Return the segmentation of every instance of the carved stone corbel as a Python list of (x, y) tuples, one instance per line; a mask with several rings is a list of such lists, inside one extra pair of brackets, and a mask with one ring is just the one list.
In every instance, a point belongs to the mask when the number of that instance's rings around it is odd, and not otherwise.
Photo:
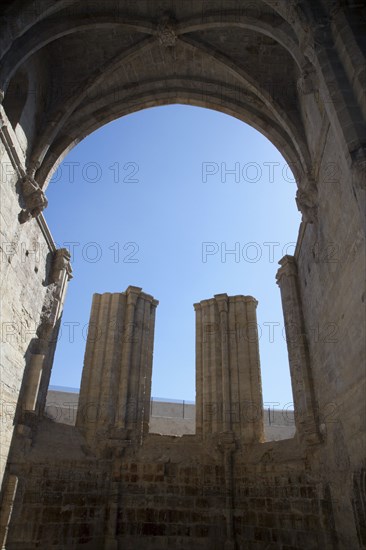
[(318, 194), (316, 185), (313, 179), (309, 179), (305, 185), (298, 188), (296, 196), (296, 202), (298, 209), (302, 214), (302, 221), (312, 224), (317, 222), (318, 216)]
[(21, 179), (21, 194), (24, 205), (24, 207), (19, 215), (20, 224), (38, 216), (48, 205), (48, 201), (43, 192), (33, 177), (26, 175)]
[(71, 256), (69, 250), (65, 248), (62, 248), (55, 251), (54, 256), (52, 268), (50, 278), (51, 282), (55, 283), (59, 281), (60, 275), (63, 270), (67, 271), (66, 272), (68, 281), (72, 279), (72, 269), (70, 259), (71, 261)]
[(70, 262), (70, 252), (65, 248), (55, 250), (50, 276), (50, 280), (42, 309), (40, 324), (37, 331), (38, 338), (47, 346), (49, 336), (59, 317), (65, 291), (65, 285), (72, 277), (72, 270)]

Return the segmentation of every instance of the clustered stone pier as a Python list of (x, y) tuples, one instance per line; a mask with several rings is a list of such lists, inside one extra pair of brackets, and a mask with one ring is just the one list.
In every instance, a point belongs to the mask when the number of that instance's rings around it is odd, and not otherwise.
[(158, 302), (148, 295), (142, 292), (140, 288), (130, 286), (125, 293), (94, 295), (88, 334), (76, 425), (89, 442), (95, 443), (98, 439), (102, 442), (108, 438), (127, 439), (131, 436), (138, 439), (148, 432), (149, 426), (155, 310)]

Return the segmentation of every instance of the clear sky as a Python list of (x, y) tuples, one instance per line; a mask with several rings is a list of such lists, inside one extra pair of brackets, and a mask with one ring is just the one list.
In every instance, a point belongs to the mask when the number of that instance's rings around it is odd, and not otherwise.
[(87, 327), (93, 293), (122, 292), (130, 285), (138, 286), (159, 300), (156, 319), (152, 396), (191, 400), (195, 400), (195, 321), (193, 304), (219, 293), (253, 295), (258, 301), (258, 317), (263, 393), (264, 403), (278, 403), (279, 408), (292, 401), (286, 344), (283, 334), (283, 319), (279, 289), (275, 282), (278, 260), (286, 253), (293, 254), (300, 221), (295, 202), (296, 183), (280, 152), (261, 134), (241, 121), (218, 112), (189, 106), (175, 105), (140, 111), (106, 125), (85, 139), (69, 153), (55, 174), (46, 193), (50, 204), (44, 214), (58, 247), (71, 248), (74, 277), (69, 286), (51, 381), (53, 385), (79, 387), (83, 362)]

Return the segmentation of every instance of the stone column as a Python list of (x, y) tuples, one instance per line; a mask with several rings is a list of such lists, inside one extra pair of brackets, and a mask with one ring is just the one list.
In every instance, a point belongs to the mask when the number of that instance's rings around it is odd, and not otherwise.
[(224, 432), (228, 432), (232, 430), (232, 416), (233, 410), (231, 396), (231, 380), (229, 364), (229, 350), (228, 339), (229, 335), (228, 330), (228, 305), (227, 294), (215, 295), (219, 313), (219, 320), (221, 344), (221, 369), (222, 393), (223, 411), (224, 411), (222, 428)]
[(313, 384), (305, 325), (303, 316), (296, 261), (293, 256), (286, 255), (279, 262), (280, 266), (276, 278), (281, 291), (281, 295), (285, 326), (294, 404), (297, 431), (301, 439), (308, 443), (312, 444), (319, 441), (318, 419)]
[(2, 496), (0, 511), (0, 548), (5, 550), (8, 531), (17, 490), (18, 482), (18, 478), (14, 475), (10, 474), (5, 481)]
[(24, 400), (23, 407), (25, 411), (33, 412), (36, 410), (36, 406), (43, 369), (43, 365), (45, 357), (45, 354), (32, 354), (31, 356), (29, 368), (29, 373), (27, 377), (27, 383), (25, 387), (24, 394)]
[(195, 305), (196, 317), (196, 432), (204, 436), (225, 432), (230, 432), (247, 443), (263, 440), (263, 414), (260, 369), (258, 340), (256, 320), (256, 300), (249, 296), (239, 296), (229, 297), (225, 294), (220, 294), (209, 300), (205, 300)]
[(37, 328), (37, 337), (34, 341), (23, 383), (21, 405), (24, 411), (40, 414), (44, 410), (49, 382), (62, 312), (68, 284), (72, 277), (72, 271), (70, 263), (70, 253), (65, 249), (58, 249), (53, 254), (52, 265), (50, 271), (47, 291), (43, 305), (39, 324)]
[(141, 289), (137, 287), (129, 287), (126, 292), (126, 310), (124, 323), (122, 355), (121, 359), (118, 397), (117, 404), (117, 408), (118, 418), (116, 418), (116, 426), (119, 428), (124, 428), (131, 423), (131, 419), (134, 415), (134, 404), (137, 400), (137, 396), (134, 392), (130, 392), (130, 385), (136, 386), (130, 378), (135, 380), (137, 367), (136, 358), (133, 353), (133, 344), (140, 343), (141, 339), (141, 331), (137, 327), (137, 302)]
[(90, 441), (105, 438), (119, 440), (127, 438), (140, 439), (148, 430), (149, 423), (155, 313), (158, 302), (151, 296), (142, 292), (141, 288), (131, 286), (123, 293), (94, 294), (86, 348), (76, 424)]
[(144, 318), (141, 347), (140, 378), (138, 403), (141, 403), (142, 409), (141, 419), (142, 421), (142, 433), (146, 435), (149, 431), (151, 392), (152, 374), (153, 356), (154, 338), (155, 320), (157, 301), (154, 302), (153, 308), (149, 301), (145, 301), (145, 309)]
[(46, 398), (53, 364), (53, 360), (57, 344), (61, 321), (68, 285), (72, 277), (71, 257), (69, 252), (66, 248), (62, 248), (55, 251), (53, 254), (52, 266), (50, 276), (48, 293), (43, 307), (41, 324), (37, 331), (39, 342), (39, 352), (45, 354), (45, 359), (41, 375), (37, 403), (38, 410), (43, 413), (46, 403)]
[(196, 355), (196, 401), (196, 435), (202, 435), (203, 431), (203, 364), (202, 360), (203, 334), (202, 319), (201, 304), (194, 304), (194, 306), (196, 317), (196, 347), (195, 351)]

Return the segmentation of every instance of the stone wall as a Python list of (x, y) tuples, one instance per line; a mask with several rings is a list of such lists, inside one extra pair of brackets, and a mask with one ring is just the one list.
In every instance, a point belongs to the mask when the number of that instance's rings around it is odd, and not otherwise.
[(112, 548), (114, 543), (125, 549), (148, 548), (200, 548), (221, 550), (228, 542), (228, 533), (238, 549), (271, 547), (304, 549), (334, 548), (336, 535), (330, 494), (325, 481), (306, 465), (308, 459), (295, 440), (259, 444), (249, 447), (239, 443), (234, 450), (230, 470), (225, 460), (225, 440), (219, 437), (203, 442), (199, 437), (188, 435), (181, 437), (147, 435), (142, 446), (119, 446), (118, 455), (112, 459), (95, 454), (75, 428), (44, 420), (39, 427), (35, 446), (26, 452), (24, 464), (14, 465), (18, 479), (16, 510), (13, 514), (6, 549), (28, 548)]
[[(31, 458), (17, 474), (18, 484), (15, 499), (15, 509), (12, 515), (12, 522), (9, 530), (6, 548), (65, 548), (68, 544), (88, 548), (92, 539), (94, 548), (102, 548), (104, 543), (105, 520), (110, 489), (108, 471), (104, 468), (103, 461), (92, 456), (86, 456), (82, 449), (83, 441), (74, 428), (59, 424), (56, 429), (48, 420), (39, 431), (37, 441), (38, 451), (35, 460)], [(52, 452), (45, 450), (51, 444)], [(55, 460), (57, 455), (61, 460)]]
[[(177, 402), (161, 401), (155, 398), (151, 400), (150, 413), (149, 432), (165, 435), (172, 435), (181, 436), (185, 434), (195, 434), (195, 404), (184, 402)], [(46, 416), (56, 422), (75, 426), (78, 403), (78, 393), (48, 389), (45, 412)], [(284, 411), (267, 409), (263, 413), (265, 441), (286, 439), (293, 437), (295, 433), (295, 428), (294, 411), (285, 409)]]
[[(346, 526), (340, 541), (340, 547), (357, 545), (354, 523), (355, 519), (349, 504), (354, 497), (352, 480), (365, 465), (365, 431), (366, 405), (364, 397), (366, 390), (363, 364), (366, 356), (366, 330), (364, 308), (364, 287), (365, 259), (363, 248), (364, 237), (361, 228), (363, 222), (356, 202), (345, 199), (352, 187), (351, 175), (347, 164), (337, 152), (338, 140), (333, 130), (329, 129), (324, 144), (324, 152), (319, 165), (319, 220), (317, 224), (307, 226), (301, 246), (298, 250), (298, 261), (299, 281), (310, 354), (311, 372), (318, 411), (319, 424), (323, 430), (324, 443), (318, 456), (324, 467), (329, 485), (329, 492), (336, 503), (334, 510), (336, 524)], [(330, 196), (338, 196), (338, 201), (332, 201)], [(314, 292), (314, 288), (323, 289), (321, 293)]]
[[(0, 135), (1, 181), (0, 192), (1, 212), (0, 235), (1, 240), (0, 245), (1, 296), (0, 305), (1, 332), (0, 409), (1, 413), (0, 432), (1, 443), (0, 448), (0, 480), (2, 479), (5, 468), (14, 427), (14, 418), (21, 413), (18, 401), (27, 367), (35, 348), (46, 298), (55, 247), (43, 219), (33, 219), (26, 224), (19, 224), (18, 217), (21, 211), (19, 195), (19, 176), (24, 165), (24, 154), (1, 107), (0, 122)], [(9, 146), (10, 140), (16, 147), (13, 151)]]

